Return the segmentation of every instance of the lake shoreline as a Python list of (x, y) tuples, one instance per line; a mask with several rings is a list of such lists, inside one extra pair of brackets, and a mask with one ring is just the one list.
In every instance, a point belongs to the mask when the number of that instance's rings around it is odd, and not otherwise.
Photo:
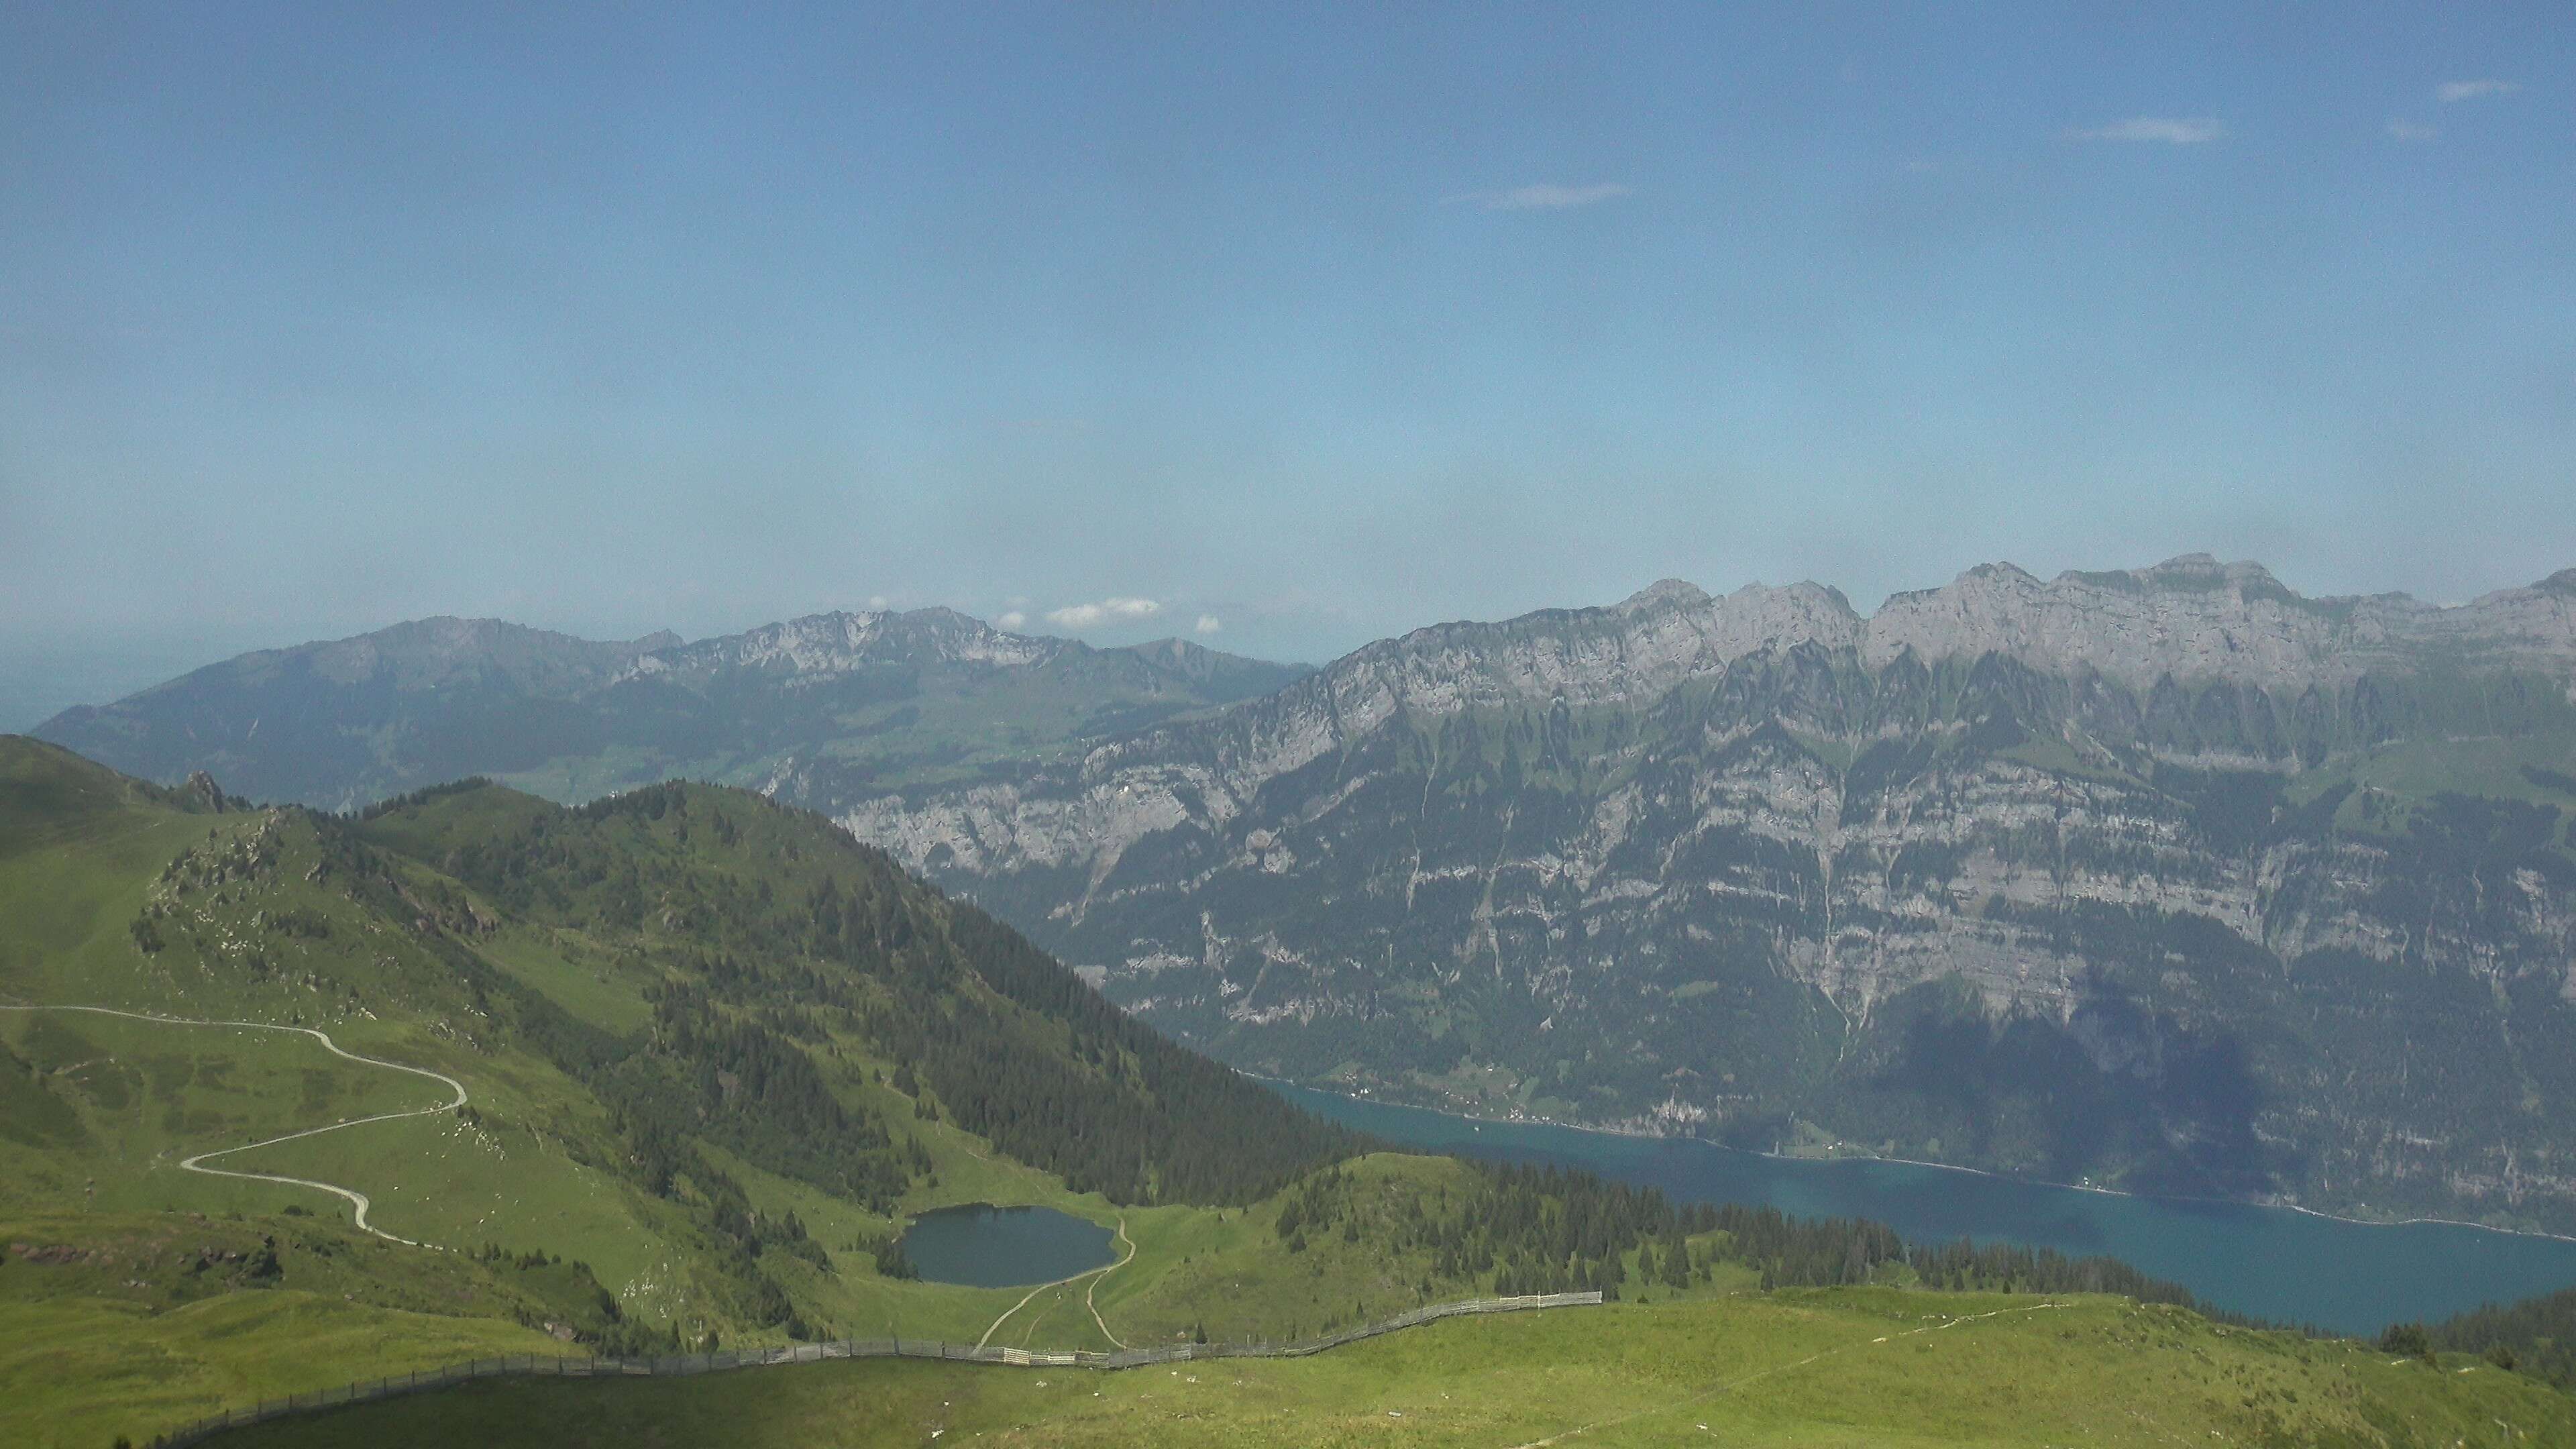
[(1011, 1205), (982, 1202), (943, 1205), (915, 1215), (896, 1241), (922, 1281), (986, 1289), (1033, 1289), (1060, 1284), (1112, 1266), (1117, 1256), (1109, 1247), (1114, 1229), (1085, 1217), (1041, 1204)]
[(2332, 1222), (2365, 1227), (2449, 1226), (2518, 1238), (2576, 1244), (2576, 1235), (2438, 1217), (2361, 1218), (2279, 1201), (2149, 1193), (2076, 1183), (2067, 1183), (1949, 1163), (1874, 1154), (1820, 1157), (1738, 1148), (1700, 1138), (1631, 1128), (1585, 1124), (1538, 1116), (1493, 1117), (1368, 1096), (1245, 1072), (1246, 1076), (1270, 1086), (1290, 1086), (1368, 1105), (1416, 1110), (1475, 1125), (1542, 1126), (1606, 1137), (1694, 1144), (1713, 1151), (1779, 1162), (1818, 1166), (1883, 1163), (1960, 1173), (2005, 1183), (2089, 1193), (2150, 1203), (2229, 1206), (2284, 1211)]

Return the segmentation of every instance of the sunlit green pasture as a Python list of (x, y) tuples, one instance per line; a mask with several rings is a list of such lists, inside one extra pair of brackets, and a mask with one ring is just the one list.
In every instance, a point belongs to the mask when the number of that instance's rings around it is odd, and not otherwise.
[(976, 1441), (998, 1445), (1575, 1445), (1986, 1446), (2300, 1444), (2516, 1446), (2576, 1442), (2576, 1403), (2529, 1380), (2462, 1363), (2393, 1362), (2360, 1346), (2221, 1330), (2189, 1315), (2114, 1300), (1957, 1296), (1862, 1288), (1451, 1320), (1298, 1360), (1219, 1360), (1114, 1373), (875, 1361), (754, 1369), (690, 1379), (494, 1382), (257, 1429), (238, 1442), (267, 1449), (364, 1442), (394, 1449), (409, 1445), (908, 1445)]

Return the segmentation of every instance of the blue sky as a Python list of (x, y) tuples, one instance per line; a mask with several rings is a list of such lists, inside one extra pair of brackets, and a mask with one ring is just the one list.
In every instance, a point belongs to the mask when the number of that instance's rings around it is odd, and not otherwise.
[(720, 10), (530, 18), (517, 8), (16, 5), (0, 9), (0, 724), (246, 647), (345, 634), (428, 613), (490, 614), (593, 635), (718, 632), (821, 608), (941, 603), (1106, 642), (1195, 630), (1223, 648), (1314, 659), (1420, 623), (1614, 599), (1667, 574), (1715, 588), (1815, 576), (1870, 604), (1996, 558), (2046, 573), (2203, 551), (2264, 560), (2296, 588), (2462, 598), (2576, 565), (2576, 10), (2534, 7), (1692, 5), (1665, 7), (836, 6), (746, 20)]

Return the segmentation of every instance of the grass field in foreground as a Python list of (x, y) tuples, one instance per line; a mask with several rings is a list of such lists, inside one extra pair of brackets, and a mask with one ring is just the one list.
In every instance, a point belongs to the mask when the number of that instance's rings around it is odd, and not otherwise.
[(435, 1446), (874, 1446), (977, 1441), (995, 1445), (1512, 1446), (1544, 1441), (1589, 1445), (2145, 1446), (2149, 1445), (2520, 1446), (2576, 1443), (2576, 1399), (2470, 1362), (2394, 1361), (2363, 1346), (2226, 1330), (2182, 1312), (2106, 1298), (2044, 1299), (1857, 1288), (1450, 1320), (1301, 1360), (1223, 1360), (1118, 1373), (870, 1361), (745, 1370), (690, 1379), (492, 1382), (248, 1430), (226, 1442), (250, 1449)]
[(363, 1375), (393, 1375), (484, 1356), (564, 1352), (564, 1344), (512, 1322), (392, 1310), (304, 1292), (284, 1290), (219, 1297), (170, 1309), (93, 1297), (0, 1302), (0, 1442), (16, 1449), (105, 1449), (119, 1433), (147, 1443), (150, 1433), (226, 1409), (335, 1386)]

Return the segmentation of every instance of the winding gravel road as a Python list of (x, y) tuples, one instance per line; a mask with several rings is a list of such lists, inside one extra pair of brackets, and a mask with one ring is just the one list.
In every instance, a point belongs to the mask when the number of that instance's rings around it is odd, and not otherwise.
[(368, 1222), (370, 1199), (361, 1191), (328, 1182), (276, 1174), (233, 1170), (203, 1165), (211, 1159), (369, 1124), (453, 1111), (470, 1101), (463, 1082), (432, 1070), (347, 1052), (319, 1029), (244, 1021), (201, 1020), (81, 1005), (0, 1005), (0, 1010), (28, 1012), (43, 1011), (83, 1012), (167, 1025), (248, 1029), (296, 1033), (312, 1037), (335, 1055), (353, 1061), (436, 1080), (452, 1090), (454, 1099), (441, 1105), (399, 1112), (385, 1113), (285, 1134), (236, 1147), (207, 1151), (184, 1159), (178, 1164), (182, 1169), (214, 1176), (266, 1181), (315, 1189), (341, 1197), (353, 1205), (355, 1226), (377, 1237), (408, 1246), (431, 1246), (378, 1229)]
[[(1006, 1321), (1028, 1305), (1035, 1297), (1051, 1288), (1061, 1288), (1087, 1278), (1094, 1279), (1091, 1288), (1096, 1290), (1098, 1280), (1131, 1262), (1136, 1252), (1136, 1246), (1126, 1232), (1123, 1214), (1118, 1220), (1117, 1237), (1128, 1246), (1126, 1254), (1116, 1262), (1033, 1287), (1022, 1299), (995, 1319), (974, 1346), (979, 1349), (985, 1347)], [(1110, 1342), (1121, 1349), (1129, 1346), (1111, 1333), (1087, 1290), (1086, 1306)]]

